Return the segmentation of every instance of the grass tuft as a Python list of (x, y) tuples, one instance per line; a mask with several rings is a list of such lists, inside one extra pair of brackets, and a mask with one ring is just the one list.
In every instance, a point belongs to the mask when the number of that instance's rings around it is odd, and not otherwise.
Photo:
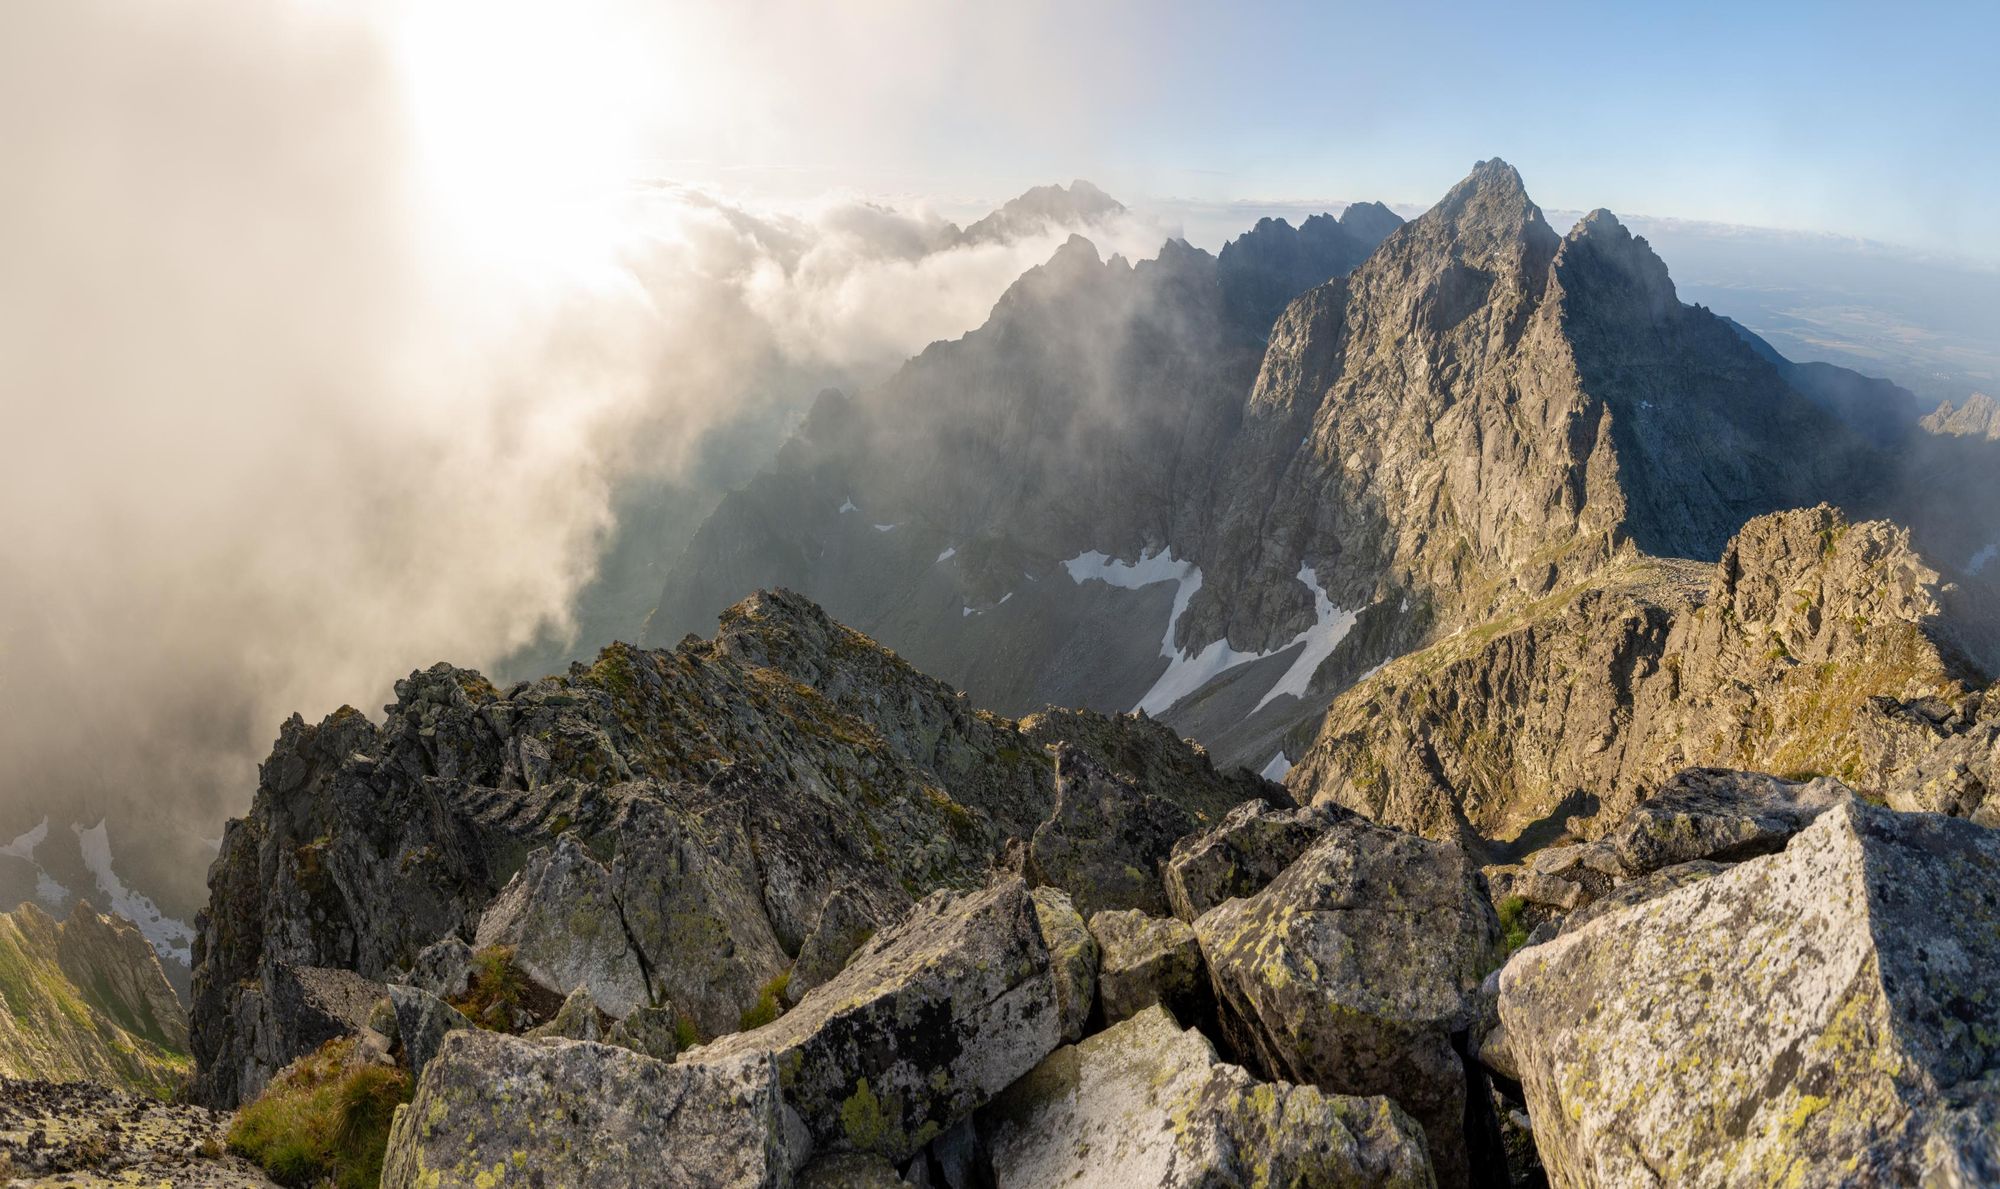
[(373, 1189), (379, 1182), (395, 1107), (410, 1100), (413, 1087), (407, 1072), (393, 1067), (352, 1062), (353, 1039), (336, 1039), (283, 1071), (255, 1101), (242, 1109), (228, 1134), (228, 1149), (258, 1164), (274, 1181), (287, 1186), (315, 1186), (329, 1182), (341, 1189)]

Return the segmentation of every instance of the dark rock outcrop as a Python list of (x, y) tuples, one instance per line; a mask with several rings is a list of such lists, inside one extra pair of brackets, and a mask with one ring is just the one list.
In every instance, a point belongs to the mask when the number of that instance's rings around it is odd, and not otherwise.
[[(837, 892), (847, 924), (813, 940), (814, 962), (829, 968), (861, 920), (893, 922), (931, 888), (980, 886), (1011, 840), (1027, 839), (1055, 808), (1055, 775), (1047, 752), (1011, 721), (971, 709), (964, 698), (794, 595), (763, 593), (731, 609), (715, 639), (654, 652), (614, 645), (593, 665), (500, 692), (475, 673), (441, 665), (404, 680), (381, 726), (346, 708), (315, 727), (289, 721), (265, 766), (250, 816), (228, 827), (198, 940), (192, 1035), (200, 1100), (231, 1105), (284, 1064), (325, 1040), (342, 1012), (304, 1014), (327, 1026), (292, 1026), (282, 993), (301, 969), (338, 968), (367, 983), (414, 980), (449, 1000), (470, 978), (468, 947), (492, 911), (487, 941), (512, 945), (512, 959), (558, 999), (583, 984), (613, 1016), (645, 1003), (671, 1003), (706, 1038), (732, 1031), (806, 948)], [(1068, 729), (1125, 742), (1149, 774), (1190, 774), (1154, 794), (1205, 812), (1235, 787), (1183, 743), (1091, 716), (1063, 716), (1051, 738)], [(589, 939), (568, 926), (588, 898)]]

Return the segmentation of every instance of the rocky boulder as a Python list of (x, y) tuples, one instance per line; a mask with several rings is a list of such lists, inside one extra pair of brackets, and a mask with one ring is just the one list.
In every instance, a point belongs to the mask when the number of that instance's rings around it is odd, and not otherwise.
[(1388, 1099), (1339, 1097), (1309, 1086), (1261, 1082), (1239, 1067), (1219, 1062), (1212, 1046), (1197, 1030), (1183, 1030), (1163, 1008), (1152, 1007), (1076, 1045), (1059, 1049), (981, 1113), (982, 1126), (991, 1136), (992, 1169), (999, 1185), (1122, 1189), (1127, 1186), (1200, 1187), (1227, 1185), (1359, 1186), (1433, 1186), (1420, 1128)]
[(1195, 930), (1180, 919), (1149, 916), (1137, 910), (1098, 912), (1088, 925), (1099, 946), (1098, 993), (1105, 1022), (1113, 1025), (1157, 1004), (1165, 1007), (1179, 1020), (1191, 1026), (1212, 1014), (1213, 1001)]
[(474, 943), (479, 948), (510, 946), (514, 963), (541, 987), (562, 997), (581, 987), (612, 1016), (623, 1016), (654, 1001), (642, 961), (626, 933), (623, 915), (610, 871), (589, 854), (574, 833), (564, 833), (553, 847), (538, 849), (483, 913)]
[(1467, 1183), (1467, 1075), (1452, 1039), (1470, 1024), (1482, 978), (1499, 962), (1499, 927), (1477, 869), (1461, 849), (1352, 819), (1333, 824), (1321, 839), (1257, 895), (1224, 902), (1194, 924), (1215, 987), (1225, 1033), (1267, 1076), (1316, 1085), (1343, 1094), (1388, 1094), (1422, 1124), (1440, 1185)]
[(1708, 768), (1685, 769), (1665, 783), (1654, 796), (1640, 803), (1607, 837), (1626, 875), (1638, 875), (1694, 860), (1732, 861), (1773, 852), (1827, 809), (1853, 798), (1850, 789), (1831, 777), (1796, 783), (1760, 773)]
[(445, 1037), (451, 1032), (476, 1026), (465, 1015), (430, 993), (417, 988), (393, 985), (387, 989), (392, 1018), (389, 1037), (398, 1047), (401, 1062), (414, 1077), (420, 1077), (425, 1067), (442, 1046)]
[(1063, 992), (1036, 900), (1022, 880), (1010, 877), (971, 894), (936, 893), (919, 903), (905, 920), (871, 938), (840, 974), (808, 994), (795, 1009), (765, 1026), (728, 1036), (682, 1055), (678, 1066), (734, 1063), (752, 1055), (767, 1055), (782, 1075), (783, 1095), (806, 1123), (820, 1152), (874, 1152), (900, 1165), (947, 1128), (990, 1099), (1063, 1042)]
[(782, 1105), (776, 1067), (762, 1054), (703, 1064), (666, 1064), (623, 1049), (589, 1042), (524, 1040), (474, 1029), (451, 1033), (418, 1082), (412, 1102), (397, 1109), (381, 1184), (388, 1189), (528, 1183), (604, 1187), (788, 1186), (809, 1152), (803, 1136)]
[(1989, 1184), (2000, 1174), (2000, 1145), (1990, 1124), (2000, 1104), (2000, 998), (1990, 992), (1992, 970), (2000, 969), (2000, 833), (1940, 816), (1906, 815), (1845, 799), (1824, 812), (1779, 854), (1757, 858), (1591, 922), (1523, 952), (1502, 972), (1498, 1005), (1511, 1057), (1521, 1073), (1542, 1158), (1553, 1184)]
[(1074, 747), (1059, 744), (1055, 750), (1057, 801), (1050, 818), (1037, 827), (1028, 846), (1028, 870), (1038, 882), (1064, 889), (1085, 916), (1109, 908), (1137, 908), (1158, 914), (1168, 911), (1161, 869), (1176, 840), (1197, 827), (1193, 814), (1174, 802), (1146, 791)]
[(1315, 843), (1334, 823), (1354, 819), (1353, 812), (1332, 804), (1297, 808), (1278, 808), (1265, 801), (1249, 801), (1234, 807), (1215, 827), (1175, 841), (1164, 871), (1165, 892), (1174, 915), (1190, 922), (1228, 898), (1254, 895)]

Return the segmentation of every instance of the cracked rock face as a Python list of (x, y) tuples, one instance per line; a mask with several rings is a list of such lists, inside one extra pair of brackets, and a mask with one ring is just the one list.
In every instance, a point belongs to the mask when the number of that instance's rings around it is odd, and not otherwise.
[(1137, 910), (1098, 912), (1088, 923), (1101, 951), (1098, 972), (1098, 992), (1105, 1021), (1113, 1025), (1156, 1005), (1166, 1006), (1179, 1020), (1192, 1024), (1213, 1015), (1213, 1001), (1195, 930), (1182, 920), (1147, 915)]
[(680, 1057), (681, 1064), (731, 1063), (751, 1054), (767, 1055), (780, 1075), (784, 1098), (805, 1122), (819, 1151), (875, 1153), (900, 1166), (926, 1144), (1002, 1090), (1064, 1041), (1063, 992), (1036, 900), (1017, 877), (964, 896), (939, 892), (919, 903), (904, 920), (870, 940), (839, 975), (808, 994), (795, 1009), (770, 1024), (728, 1036)]
[(532, 851), (526, 864), (483, 912), (474, 942), (476, 947), (509, 946), (515, 966), (545, 989), (563, 997), (580, 987), (615, 1018), (654, 1002), (641, 961), (628, 938), (611, 873), (586, 852), (575, 834), (566, 832), (553, 847)]
[(614, 1187), (789, 1186), (808, 1149), (779, 1096), (777, 1072), (767, 1057), (755, 1054), (733, 1062), (669, 1065), (617, 1047), (568, 1040), (532, 1041), (472, 1029), (450, 1033), (418, 1082), (412, 1102), (397, 1109), (382, 1180), (385, 1189), (418, 1189), (441, 1185), (503, 1184), (538, 1173), (543, 1184)]
[(1422, 1124), (1440, 1185), (1467, 1184), (1466, 1075), (1452, 1036), (1469, 1027), (1480, 982), (1499, 963), (1499, 926), (1476, 867), (1462, 850), (1358, 821), (1342, 821), (1254, 897), (1228, 900), (1193, 923), (1218, 996), (1223, 1031), (1265, 1074), (1341, 1093), (1389, 1095)]
[(1058, 745), (1056, 752), (1057, 795), (1051, 818), (1037, 827), (1028, 845), (1029, 872), (1037, 882), (1065, 889), (1085, 916), (1107, 909), (1136, 908), (1157, 914), (1168, 911), (1160, 870), (1175, 842), (1198, 824), (1191, 812), (1114, 774), (1085, 753), (1067, 745)]
[(1115, 1189), (1128, 1186), (1203, 1187), (1222, 1185), (1378, 1186), (1429, 1187), (1434, 1183), (1419, 1127), (1385, 1097), (1357, 1098), (1324, 1093), (1313, 1087), (1259, 1081), (1240, 1067), (1219, 1062), (1212, 1046), (1198, 1031), (1181, 1029), (1164, 1009), (1155, 1006), (1074, 1046), (1059, 1049), (982, 1113), (999, 1184)]
[(1754, 1183), (1987, 1184), (2000, 1174), (2000, 1146), (1991, 1127), (2000, 1096), (2000, 1000), (1991, 994), (1992, 971), (2000, 968), (2000, 834), (1934, 815), (1904, 815), (1848, 799), (1827, 810), (1778, 854), (1755, 859), (1584, 925), (1522, 952), (1501, 974), (1499, 1010), (1528, 1097), (1538, 1148), (1554, 1185)]

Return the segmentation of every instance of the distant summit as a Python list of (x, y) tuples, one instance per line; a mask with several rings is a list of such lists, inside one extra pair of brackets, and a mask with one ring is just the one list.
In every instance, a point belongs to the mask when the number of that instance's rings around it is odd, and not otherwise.
[(1066, 188), (1056, 184), (1033, 187), (967, 227), (964, 232), (965, 242), (1002, 242), (1063, 229), (1082, 229), (1097, 225), (1125, 211), (1125, 206), (1090, 182), (1078, 178)]

